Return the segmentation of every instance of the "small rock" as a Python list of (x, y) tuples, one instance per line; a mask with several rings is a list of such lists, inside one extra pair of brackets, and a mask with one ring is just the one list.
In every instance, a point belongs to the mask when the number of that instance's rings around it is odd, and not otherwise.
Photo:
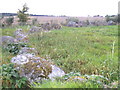
[(35, 48), (24, 47), (22, 48), (21, 49), (18, 54), (25, 54), (30, 53), (37, 54), (38, 53)]
[(55, 80), (56, 77), (61, 77), (65, 75), (65, 72), (61, 69), (58, 67), (54, 65), (50, 65), (52, 66), (52, 72), (48, 75), (49, 79), (54, 80)]
[(0, 46), (4, 45), (2, 46), (5, 47), (9, 44), (14, 43), (17, 41), (14, 37), (10, 36), (4, 36), (0, 37)]
[(19, 29), (15, 31), (14, 34), (16, 39), (18, 43), (27, 43), (28, 41), (28, 34), (23, 32), (23, 30), (21, 29)]
[(34, 26), (29, 30), (28, 34), (29, 34), (42, 31), (42, 28), (40, 27)]
[(23, 30), (21, 29), (19, 29), (14, 32), (15, 37), (22, 37), (26, 35), (23, 34)]
[(31, 54), (20, 54), (22, 55), (17, 55), (17, 56), (12, 58), (11, 61), (11, 62), (19, 65), (28, 63), (29, 61), (28, 57), (29, 58), (32, 58), (34, 56)]

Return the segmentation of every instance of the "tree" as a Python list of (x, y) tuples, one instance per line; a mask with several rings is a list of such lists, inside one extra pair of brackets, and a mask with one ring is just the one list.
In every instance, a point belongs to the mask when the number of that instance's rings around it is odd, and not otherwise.
[(20, 22), (20, 25), (25, 25), (28, 20), (29, 20), (28, 16), (30, 15), (25, 12), (28, 12), (28, 8), (29, 9), (25, 3), (23, 6), (23, 9), (22, 10), (18, 9), (20, 11), (16, 12), (18, 13), (18, 18), (19, 18), (18, 22)]

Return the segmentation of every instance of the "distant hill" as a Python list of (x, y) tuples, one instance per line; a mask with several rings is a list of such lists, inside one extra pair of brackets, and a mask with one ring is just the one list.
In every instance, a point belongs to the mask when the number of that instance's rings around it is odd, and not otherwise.
[[(0, 13), (0, 16), (17, 16), (17, 13)], [(32, 14), (28, 14), (31, 16), (47, 16), (50, 17), (48, 16), (52, 17), (56, 17), (53, 15), (40, 15)]]
[(16, 16), (18, 14), (16, 13), (0, 13), (1, 16)]

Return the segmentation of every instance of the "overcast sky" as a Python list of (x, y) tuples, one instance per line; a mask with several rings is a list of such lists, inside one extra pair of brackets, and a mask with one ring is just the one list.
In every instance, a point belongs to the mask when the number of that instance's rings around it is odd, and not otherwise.
[(86, 16), (90, 15), (91, 16), (96, 15), (100, 15), (104, 16), (108, 14), (109, 15), (113, 15), (118, 13), (118, 1), (120, 0), (1, 0), (0, 3), (0, 13), (15, 13), (19, 10), (17, 9), (21, 9), (25, 2), (29, 8), (29, 9), (28, 13), (32, 14), (49, 15), (59, 15), (76, 16)]

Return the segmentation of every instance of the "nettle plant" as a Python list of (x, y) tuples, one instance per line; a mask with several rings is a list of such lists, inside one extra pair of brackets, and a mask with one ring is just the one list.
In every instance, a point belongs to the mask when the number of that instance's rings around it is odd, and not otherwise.
[(0, 71), (2, 71), (1, 75), (0, 75), (2, 78), (2, 88), (23, 88), (27, 87), (27, 83), (28, 85), (27, 81), (28, 82), (26, 78), (24, 77), (20, 77), (18, 72), (17, 71), (14, 67), (14, 64), (10, 63), (11, 64), (4, 64), (0, 67)]
[(18, 53), (22, 46), (23, 47), (28, 47), (28, 45), (24, 43), (11, 43), (7, 45), (5, 49), (6, 50), (11, 53), (14, 54), (18, 54)]

